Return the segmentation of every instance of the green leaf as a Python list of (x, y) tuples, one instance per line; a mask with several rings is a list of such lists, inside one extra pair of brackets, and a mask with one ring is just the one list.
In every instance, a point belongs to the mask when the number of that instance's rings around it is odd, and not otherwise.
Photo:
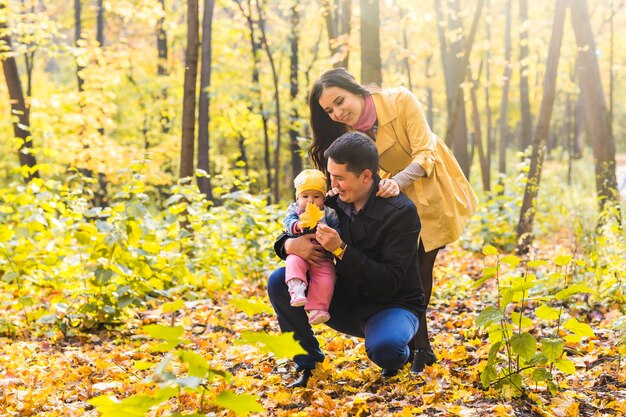
[(251, 298), (247, 299), (243, 298), (232, 299), (231, 303), (240, 310), (244, 312), (247, 316), (251, 317), (256, 314), (265, 313), (273, 314), (273, 310), (266, 303), (261, 300), (257, 298)]
[(545, 304), (540, 305), (535, 311), (535, 314), (538, 318), (546, 320), (555, 320), (559, 318), (559, 311), (556, 309)]
[(564, 325), (565, 328), (571, 331), (578, 336), (585, 337), (583, 336), (593, 337), (595, 334), (592, 328), (588, 324), (580, 322), (574, 318), (571, 318), (565, 322)]
[(484, 368), (484, 369), (481, 373), (481, 382), (483, 386), (483, 388), (487, 388), (490, 386), (491, 382), (497, 379), (498, 375), (497, 371), (496, 370), (493, 366), (489, 365)]
[(572, 260), (572, 256), (568, 255), (559, 255), (561, 256), (557, 256), (554, 261), (557, 266), (565, 266), (569, 264)]
[(502, 345), (502, 341), (496, 341), (491, 347), (489, 352), (488, 361), (488, 365), (492, 365), (494, 364), (497, 357), (497, 355)]
[(203, 379), (203, 378), (195, 376), (187, 376), (185, 377), (179, 378), (174, 381), (176, 384), (183, 388), (188, 388), (194, 390), (202, 383)]
[(14, 235), (14, 231), (6, 225), (2, 225), (1, 227), (0, 225), (0, 243), (4, 243), (7, 242), (12, 239)]
[(105, 269), (98, 267), (95, 271), (94, 273), (96, 278), (96, 282), (101, 286), (105, 285), (109, 282), (113, 275), (113, 271), (110, 269)]
[(556, 384), (551, 380), (547, 382), (547, 387), (550, 394), (554, 396), (555, 395), (559, 392), (559, 390)]
[(174, 327), (162, 325), (151, 324), (142, 327), (142, 329), (148, 333), (153, 338), (158, 339), (162, 339), (170, 343), (179, 341), (184, 333), (184, 328), (181, 326), (176, 326)]
[(564, 339), (567, 343), (576, 343), (574, 344), (581, 342), (582, 338), (582, 336), (574, 334), (569, 334), (565, 336)]
[(140, 371), (149, 369), (153, 367), (154, 365), (154, 363), (146, 361), (138, 361), (134, 363), (133, 367), (138, 370)]
[(485, 245), (487, 246), (483, 247), (482, 253), (487, 256), (492, 255), (498, 255), (499, 253), (497, 249), (494, 246), (490, 245)]
[(562, 372), (568, 374), (575, 374), (576, 372), (575, 366), (573, 362), (568, 359), (564, 358), (562, 358), (555, 362), (555, 366)]
[(256, 396), (244, 394), (237, 394), (227, 390), (218, 394), (214, 403), (219, 406), (233, 411), (237, 416), (241, 415), (245, 416), (253, 412), (257, 412), (262, 413), (266, 411), (261, 404), (258, 403)]
[(501, 381), (497, 386), (500, 390), (503, 397), (507, 399), (518, 397), (522, 394), (522, 379), (521, 375), (517, 373), (513, 373), (507, 378)]
[(527, 365), (535, 366), (536, 365), (542, 365), (547, 364), (548, 360), (545, 355), (541, 354), (542, 353), (537, 353), (531, 358), (527, 361)]
[(564, 340), (559, 338), (558, 339), (552, 338), (544, 338), (541, 342), (541, 351), (546, 357), (550, 362), (554, 362), (562, 355), (563, 351)]
[(180, 299), (178, 299), (178, 300), (170, 302), (168, 302), (162, 305), (161, 309), (163, 313), (170, 313), (181, 309), (184, 305), (184, 301)]
[(502, 262), (508, 264), (510, 268), (514, 268), (521, 262), (521, 258), (517, 256), (513, 255), (506, 255), (499, 260)]
[(131, 245), (135, 245), (142, 236), (142, 231), (138, 223), (132, 220), (128, 220), (126, 224), (126, 229), (128, 236), (128, 244)]
[(474, 289), (479, 287), (491, 277), (483, 276), (482, 277), (472, 283), (471, 288)]
[(595, 293), (594, 290), (585, 285), (579, 284), (573, 284), (558, 292), (554, 297), (558, 300), (562, 300), (567, 298), (575, 294), (582, 293)]
[(527, 360), (534, 356), (536, 352), (537, 348), (537, 342), (535, 338), (527, 332), (519, 334), (514, 334), (511, 339), (511, 343), (514, 352), (524, 359)]
[(8, 283), (10, 283), (14, 281), (19, 275), (19, 273), (17, 272), (8, 272), (3, 275), (2, 280)]
[(515, 293), (510, 287), (506, 287), (501, 289), (501, 294), (500, 305), (503, 310), (510, 304), (514, 297)]
[(283, 333), (279, 335), (271, 335), (264, 332), (245, 332), (241, 334), (241, 339), (236, 343), (255, 345), (264, 352), (272, 352), (277, 359), (282, 358), (291, 358), (296, 355), (307, 354), (298, 341), (295, 340), (293, 332)]
[[(528, 317), (522, 316), (517, 312), (513, 311), (512, 313), (511, 311), (511, 321), (513, 325), (517, 326), (521, 329), (531, 328), (534, 327), (534, 323)], [(521, 325), (520, 322), (520, 317), (521, 319)]]
[(532, 375), (532, 379), (536, 382), (548, 381), (552, 379), (552, 375), (549, 371), (544, 368), (535, 368), (533, 371)]
[(90, 243), (91, 243), (91, 235), (83, 231), (78, 231), (75, 233), (75, 237), (79, 244), (86, 245)]
[(478, 316), (475, 320), (476, 326), (481, 327), (487, 327), (504, 319), (502, 312), (497, 308), (493, 306), (489, 306), (483, 310)]
[(512, 291), (517, 292), (526, 292), (530, 289), (538, 285), (539, 285), (539, 283), (535, 281), (529, 281), (523, 282), (524, 281), (517, 283), (511, 288)]
[(533, 268), (546, 265), (548, 264), (548, 262), (544, 260), (531, 260), (533, 261), (529, 261), (527, 264), (528, 267)]
[(203, 357), (197, 353), (189, 350), (183, 350), (179, 352), (179, 356), (182, 362), (186, 363), (188, 366), (188, 375), (197, 377), (205, 378), (210, 368), (208, 361)]
[(170, 387), (159, 390), (155, 397), (141, 395), (137, 395), (126, 398), (121, 401), (111, 397), (103, 396), (96, 397), (88, 400), (100, 412), (102, 417), (117, 417), (121, 416), (130, 417), (144, 417), (147, 412), (154, 406), (163, 402), (174, 396), (179, 391), (175, 388)]

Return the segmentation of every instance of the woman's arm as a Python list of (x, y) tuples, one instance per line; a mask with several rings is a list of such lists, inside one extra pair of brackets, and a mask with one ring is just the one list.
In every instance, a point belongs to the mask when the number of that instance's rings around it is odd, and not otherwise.
[(418, 179), (425, 176), (426, 174), (423, 168), (417, 162), (412, 162), (403, 170), (389, 179), (384, 179), (380, 181), (377, 196), (387, 198), (397, 196), (401, 190), (405, 188)]

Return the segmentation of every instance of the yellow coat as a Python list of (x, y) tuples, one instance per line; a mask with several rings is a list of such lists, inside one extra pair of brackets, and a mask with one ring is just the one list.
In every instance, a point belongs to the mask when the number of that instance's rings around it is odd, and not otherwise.
[(477, 205), (477, 199), (475, 194), (452, 153), (442, 140), (433, 133), (429, 127), (419, 101), (409, 90), (403, 87), (372, 92), (378, 123), (376, 142), (380, 157), (380, 174), (382, 178), (389, 178), (406, 168), (411, 162), (417, 162), (424, 170), (427, 176), (420, 178), (402, 190), (416, 205), (421, 222), (422, 229), (420, 237), (427, 252), (457, 240), (468, 222)]

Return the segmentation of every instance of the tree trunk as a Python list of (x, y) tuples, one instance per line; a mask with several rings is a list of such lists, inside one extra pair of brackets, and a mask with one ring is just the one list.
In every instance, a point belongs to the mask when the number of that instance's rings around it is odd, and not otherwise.
[[(428, 87), (426, 88), (427, 92), (427, 112), (426, 114), (428, 123), (431, 128), (434, 126), (434, 112), (433, 89), (430, 82), (427, 83)], [(433, 56), (429, 55), (426, 59), (425, 72), (425, 76), (426, 80), (430, 80), (431, 76), (430, 69), (430, 65), (432, 61)]]
[(294, 1), (291, 11), (291, 29), (290, 44), (291, 48), (290, 71), (290, 87), (291, 109), (291, 117), (289, 133), (290, 139), (290, 148), (292, 167), (292, 181), (302, 169), (302, 158), (300, 153), (300, 149), (298, 141), (299, 132), (296, 127), (299, 118), (297, 102), (297, 98), (299, 90), (298, 73), (298, 44), (299, 40), (298, 33), (298, 28), (300, 23), (299, 14), (299, 6), (297, 1)]
[(103, 0), (97, 0), (97, 24), (96, 39), (100, 46), (101, 47), (105, 46), (104, 45), (104, 11)]
[[(159, 3), (163, 11), (157, 22), (156, 32), (157, 36), (157, 49), (158, 53), (157, 74), (161, 77), (167, 76), (169, 72), (167, 67), (168, 55), (167, 34), (165, 30), (165, 0), (159, 0)], [(161, 132), (167, 134), (170, 129), (170, 119), (167, 111), (160, 111), (160, 116)], [(163, 103), (167, 103), (168, 92), (166, 87), (163, 87), (161, 91), (161, 99)]]
[(262, 0), (257, 0), (256, 4), (259, 20), (258, 22), (261, 35), (261, 41), (268, 57), (272, 74), (274, 87), (274, 97), (276, 117), (276, 142), (274, 150), (274, 171), (273, 186), (274, 202), (278, 202), (280, 199), (280, 189), (279, 185), (280, 171), (281, 129), (281, 114), (280, 105), (279, 86), (277, 70), (275, 64), (269, 45), (266, 33), (265, 22), (263, 15), (264, 4), (261, 4)]
[[(75, 44), (77, 48), (81, 48), (82, 32), (81, 25), (82, 27), (81, 12), (81, 0), (74, 0), (75, 31)], [(84, 81), (79, 73), (85, 68), (77, 62), (77, 69), (76, 73), (79, 93), (83, 91)]]
[[(596, 183), (599, 208), (601, 213), (611, 204), (619, 205), (619, 196), (617, 192), (615, 145), (609, 115), (602, 85), (598, 61), (596, 54), (596, 47), (588, 11), (586, 0), (571, 0), (571, 19), (578, 47), (578, 71), (580, 84), (585, 96), (585, 113), (587, 122), (590, 128), (595, 165)], [(619, 209), (614, 213), (619, 219)]]
[[(30, 128), (29, 107), (26, 106), (23, 92), (16, 61), (14, 56), (5, 56), (3, 56), (2, 65), (9, 94), (14, 132), (15, 137), (21, 139), (18, 151), (19, 162), (26, 182), (30, 182), (34, 178), (39, 178), (36, 158), (32, 152), (33, 147), (32, 138), (30, 135)], [(12, 52), (12, 46), (10, 37), (7, 31), (6, 21), (0, 18), (0, 32), (2, 35), (0, 42), (3, 45), (6, 52)], [(6, 4), (4, 0), (0, 1), (0, 14), (4, 14)]]
[[(405, 56), (403, 60), (403, 65), (406, 72), (407, 81), (409, 90), (413, 91), (413, 86), (412, 81), (410, 64), (408, 51), (409, 51), (408, 37), (405, 23), (403, 23), (402, 28), (402, 35), (404, 54)], [(402, 11), (402, 16), (406, 15), (406, 11)], [(402, 20), (405, 21), (405, 19)]]
[(207, 200), (213, 201), (212, 188), (210, 174), (210, 133), (209, 129), (210, 117), (210, 95), (212, 60), (212, 23), (215, 0), (204, 0), (204, 9), (203, 14), (202, 29), (200, 77), (200, 89), (198, 103), (198, 145), (197, 168), (206, 172), (207, 176), (202, 175), (197, 177), (197, 182), (200, 192), (204, 194)]
[(185, 54), (184, 92), (183, 101), (182, 129), (181, 152), (179, 178), (193, 177), (194, 173), (194, 153), (196, 110), (196, 89), (198, 66), (199, 30), (199, 15), (198, 0), (187, 0), (187, 46)]
[(550, 122), (555, 100), (559, 58), (563, 35), (563, 31), (566, 11), (569, 0), (556, 0), (552, 33), (543, 84), (543, 96), (537, 125), (534, 136), (531, 163), (517, 230), (518, 244), (517, 250), (519, 254), (528, 254), (532, 240), (532, 230), (535, 213), (536, 200), (540, 182), (545, 150), (550, 128)]
[(609, 122), (612, 130), (614, 115), (614, 21), (615, 13), (614, 2), (615, 1), (611, 0), (610, 6), (611, 10), (610, 23), (610, 49), (609, 56), (610, 54), (609, 63), (610, 67), (609, 74)]
[(520, 95), (521, 117), (521, 135), (520, 150), (524, 150), (531, 145), (532, 139), (532, 118), (530, 109), (528, 71), (528, 30), (529, 26), (528, 15), (528, 0), (519, 0), (520, 14), (520, 22), (521, 26), (520, 33)]
[(499, 164), (499, 173), (504, 174), (506, 173), (506, 151), (508, 143), (508, 139), (509, 127), (507, 122), (508, 100), (508, 95), (510, 83), (510, 79), (512, 74), (511, 55), (511, 0), (506, 0), (506, 15), (505, 38), (505, 67), (502, 97), (500, 109), (500, 117), (499, 121), (500, 127), (500, 141)]
[[(34, 60), (36, 49), (36, 44), (31, 42), (30, 46), (29, 51), (25, 52), (24, 55), (25, 64), (27, 81), (26, 92), (26, 97), (32, 97), (32, 78), (34, 64)], [(30, 12), (35, 16), (36, 11), (34, 3), (30, 7)], [(25, 2), (25, 0), (21, 0), (23, 10), (27, 9)]]
[[(472, 80), (472, 86), (470, 91), (472, 107), (472, 118), (474, 133), (474, 142), (477, 148), (478, 152), (483, 190), (488, 191), (490, 190), (490, 174), (488, 167), (487, 160), (489, 156), (485, 154), (483, 145), (482, 132), (480, 120), (480, 115), (477, 100), (476, 90), (479, 83), (480, 73), (475, 80)], [(472, 79), (471, 74), (470, 75), (469, 79)]]
[(157, 49), (158, 53), (157, 72), (158, 76), (164, 76), (168, 75), (168, 71), (167, 66), (168, 55), (167, 34), (165, 30), (165, 17), (166, 13), (165, 4), (165, 0), (159, 0), (159, 4), (160, 4), (163, 11), (157, 22), (157, 26), (156, 30), (157, 34)]
[[(445, 81), (447, 102), (446, 100), (446, 107), (449, 120), (448, 119), (448, 124), (450, 123), (450, 119), (452, 112), (452, 105), (450, 98), (452, 95), (453, 88), (449, 70), (450, 64), (448, 60), (448, 48), (446, 36), (446, 30), (447, 24), (442, 7), (441, 0), (435, 0), (434, 4), (436, 12), (437, 22), (436, 20), (439, 41), (440, 43), (440, 51)], [(445, 139), (448, 144), (451, 139), (446, 137)]]
[(575, 159), (582, 159), (585, 142), (587, 131), (587, 124), (585, 119), (584, 100), (585, 102), (584, 92), (580, 90), (576, 103), (574, 111), (574, 155)]
[(331, 62), (335, 68), (340, 67), (348, 68), (349, 54), (349, 41), (351, 26), (351, 20), (352, 0), (334, 0), (334, 4), (331, 4), (331, 0), (323, 0), (322, 5), (324, 10), (324, 14), (328, 35), (329, 46), (331, 57)]
[(379, 0), (360, 0), (361, 14), (361, 83), (366, 84), (373, 83), (382, 87), (382, 67), (380, 51), (380, 17)]
[[(451, 143), (453, 152), (466, 177), (469, 178), (470, 170), (470, 159), (468, 151), (468, 142), (466, 114), (464, 101), (464, 93), (462, 85), (467, 75), (469, 66), (469, 61), (483, 6), (483, 0), (480, 0), (477, 5), (472, 24), (469, 37), (466, 41), (463, 37), (464, 46), (462, 52), (458, 52), (460, 41), (455, 42), (451, 48), (450, 52), (455, 54), (450, 56), (448, 63), (454, 63), (449, 75), (452, 79), (451, 101), (452, 105), (448, 128), (446, 132), (446, 139), (452, 138)], [(458, 1), (453, 0), (456, 16), (460, 16), (460, 7)], [(457, 18), (453, 26), (455, 30), (462, 29), (461, 24)]]
[[(495, 145), (492, 133), (493, 132), (492, 125), (492, 115), (490, 103), (490, 98), (491, 76), (490, 65), (491, 55), (490, 51), (491, 37), (491, 17), (492, 19), (490, 1), (486, 0), (486, 7), (487, 11), (486, 22), (486, 41), (488, 45), (485, 54), (485, 86), (484, 90), (485, 100), (486, 126), (486, 142), (487, 146), (486, 169), (490, 177), (491, 169), (491, 159), (494, 154)], [(490, 183), (489, 186), (485, 191), (490, 191)]]
[[(259, 114), (261, 118), (263, 127), (263, 135), (264, 147), (263, 158), (266, 171), (266, 184), (268, 189), (272, 188), (272, 170), (270, 154), (270, 144), (268, 126), (268, 118), (265, 111), (261, 95), (260, 75), (259, 70), (260, 64), (260, 60), (259, 56), (262, 45), (258, 39), (259, 38), (256, 34), (256, 29), (257, 23), (252, 15), (252, 9), (251, 0), (246, 0), (248, 13), (246, 11), (241, 0), (234, 0), (238, 6), (242, 14), (246, 19), (250, 33), (251, 50), (253, 62), (252, 83), (252, 88), (257, 94), (258, 110), (254, 109), (253, 102), (248, 107), (251, 113)], [(270, 204), (271, 198), (268, 202)]]

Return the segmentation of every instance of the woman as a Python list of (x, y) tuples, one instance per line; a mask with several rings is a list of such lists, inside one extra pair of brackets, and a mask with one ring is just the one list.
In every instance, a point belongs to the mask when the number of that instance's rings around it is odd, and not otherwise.
[[(427, 306), (432, 292), (434, 263), (439, 249), (459, 238), (477, 204), (476, 196), (451, 152), (442, 140), (432, 133), (417, 98), (408, 90), (404, 88), (384, 89), (365, 87), (357, 83), (353, 75), (343, 68), (337, 68), (325, 72), (314, 85), (309, 96), (310, 122), (313, 133), (313, 140), (308, 153), (317, 168), (325, 172), (326, 164), (323, 154), (333, 141), (347, 131), (355, 130), (365, 133), (375, 141), (380, 157), (380, 183), (377, 195), (384, 197), (397, 196), (401, 190), (416, 204), (422, 225), (422, 231), (419, 238), (418, 263)], [(432, 365), (437, 359), (431, 347), (424, 313), (420, 320), (419, 330), (413, 341), (415, 357), (411, 368), (413, 372), (421, 372), (425, 365)]]

